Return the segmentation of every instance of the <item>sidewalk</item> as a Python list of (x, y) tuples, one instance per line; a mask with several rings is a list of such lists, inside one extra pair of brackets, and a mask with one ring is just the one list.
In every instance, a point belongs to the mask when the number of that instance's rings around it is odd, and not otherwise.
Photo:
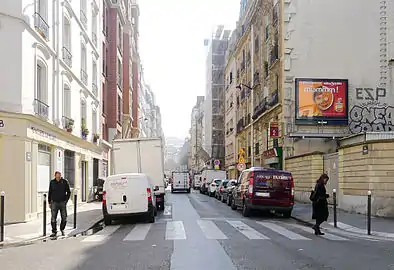
[[(71, 236), (75, 235), (87, 230), (102, 219), (102, 204), (98, 202), (91, 203), (85, 203), (77, 205), (77, 228), (73, 230), (74, 218), (74, 210), (68, 211), (67, 225), (65, 231), (66, 235)], [(24, 223), (5, 225), (5, 239), (4, 243), (0, 243), (1, 244), (9, 245), (20, 244), (34, 240), (43, 238), (43, 220), (42, 217), (36, 220)], [(51, 234), (50, 213), (47, 216), (47, 224), (46, 228), (47, 238)], [(57, 226), (60, 227), (60, 213), (58, 213)]]
[[(359, 234), (367, 234), (367, 217), (368, 216), (354, 213), (349, 213), (342, 210), (337, 209), (337, 227), (343, 230)], [(390, 218), (375, 217), (371, 217), (371, 234), (377, 236), (390, 238), (394, 238), (394, 219)], [(296, 202), (292, 213), (292, 217), (297, 220), (311, 224), (314, 224), (315, 222), (312, 218), (312, 204)], [(334, 227), (333, 214), (333, 209), (331, 206), (329, 209), (330, 214), (327, 223), (323, 223), (323, 227), (328, 225)]]

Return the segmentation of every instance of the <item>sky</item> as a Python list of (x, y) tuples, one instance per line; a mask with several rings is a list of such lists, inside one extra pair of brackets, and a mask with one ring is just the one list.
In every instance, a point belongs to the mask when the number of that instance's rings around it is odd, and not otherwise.
[(157, 103), (160, 107), (162, 116), (162, 124), (165, 136), (171, 136), (182, 138), (189, 136), (191, 111), (196, 102), (197, 96), (205, 94), (205, 72), (206, 50), (204, 46), (204, 39), (209, 38), (215, 25), (223, 24), (228, 29), (234, 30), (238, 16), (240, 0), (139, 0), (140, 12), (140, 52), (144, 73), (145, 82), (149, 84), (155, 94)]

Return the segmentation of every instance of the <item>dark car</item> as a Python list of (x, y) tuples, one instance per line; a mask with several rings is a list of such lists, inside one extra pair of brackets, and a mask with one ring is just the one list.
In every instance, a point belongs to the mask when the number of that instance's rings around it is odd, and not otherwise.
[(233, 197), (231, 204), (231, 208), (234, 210), (241, 207), (243, 216), (249, 216), (251, 211), (251, 210), (274, 211), (278, 213), (282, 213), (285, 217), (290, 218), (294, 204), (294, 181), (291, 173), (286, 171), (269, 168), (257, 167), (253, 167), (242, 171), (240, 176), (232, 193)]
[(229, 180), (229, 181), (226, 186), (226, 187), (223, 192), (223, 194), (221, 200), (223, 203), (227, 203), (227, 205), (231, 205), (232, 196), (232, 192), (233, 190), (236, 186), (237, 180), (233, 179), (231, 180)]

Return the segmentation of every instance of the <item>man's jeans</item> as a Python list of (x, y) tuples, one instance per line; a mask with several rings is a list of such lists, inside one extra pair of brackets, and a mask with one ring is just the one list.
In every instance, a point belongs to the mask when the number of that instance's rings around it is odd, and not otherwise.
[(56, 233), (57, 231), (57, 224), (56, 220), (57, 220), (58, 211), (60, 211), (61, 219), (60, 230), (62, 231), (65, 229), (67, 221), (67, 209), (66, 202), (52, 202), (51, 205), (51, 219), (52, 233)]

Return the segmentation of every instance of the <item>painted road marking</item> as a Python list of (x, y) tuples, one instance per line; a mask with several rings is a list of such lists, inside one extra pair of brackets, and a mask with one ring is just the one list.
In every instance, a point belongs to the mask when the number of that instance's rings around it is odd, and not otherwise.
[(249, 239), (262, 239), (264, 240), (271, 239), (266, 236), (262, 234), (254, 229), (250, 227), (241, 221), (239, 221), (227, 220), (228, 223)]
[(310, 239), (305, 237), (299, 234), (293, 232), (285, 228), (274, 223), (268, 222), (263, 222), (257, 221), (257, 223), (289, 239), (294, 240), (312, 240)]
[[(366, 235), (366, 229), (362, 229), (357, 227), (340, 222), (337, 222), (337, 227), (346, 231), (354, 233), (364, 235), (362, 234)], [(380, 232), (376, 231), (372, 231), (371, 233), (372, 235), (387, 238), (394, 238), (394, 233)], [(334, 223), (332, 222), (331, 221), (330, 225), (334, 226)]]
[(224, 239), (228, 239), (226, 235), (222, 232), (214, 222), (209, 220), (197, 220), (197, 222), (202, 231), (207, 239), (215, 239), (219, 240)]
[[(325, 232), (325, 235), (318, 236), (329, 240), (336, 241), (347, 241), (350, 239), (345, 238), (332, 234)], [(306, 232), (312, 233), (313, 231), (313, 229), (309, 227), (301, 226), (303, 225), (293, 224), (289, 223), (288, 225), (295, 227)]]
[(182, 240), (186, 239), (186, 234), (184, 226), (182, 221), (168, 221), (166, 225), (166, 232), (165, 239), (168, 240)]
[(114, 226), (107, 226), (97, 233), (93, 235), (89, 236), (80, 242), (102, 242), (117, 230), (120, 228), (120, 225), (116, 225)]
[(172, 207), (170, 206), (166, 206), (164, 210), (164, 211), (163, 215), (166, 216), (170, 216), (171, 214)]
[(133, 228), (123, 240), (124, 241), (140, 241), (145, 239), (151, 227), (151, 224), (136, 224)]

